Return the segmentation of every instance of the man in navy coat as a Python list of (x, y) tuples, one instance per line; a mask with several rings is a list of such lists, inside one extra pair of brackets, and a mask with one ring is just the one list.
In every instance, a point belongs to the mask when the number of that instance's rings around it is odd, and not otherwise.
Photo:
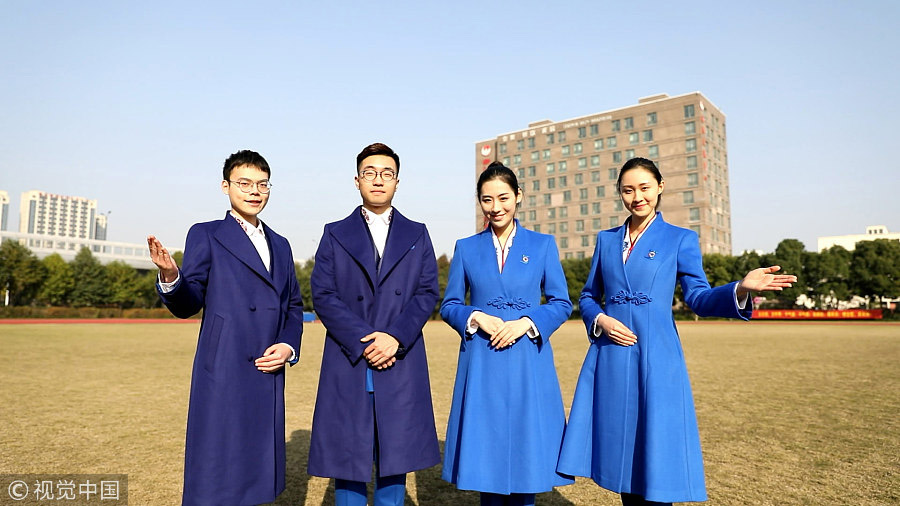
[(366, 483), (371, 480), (373, 461), (376, 470), (374, 505), (403, 505), (406, 473), (434, 466), (440, 459), (435, 426), (422, 328), (433, 311), (438, 297), (437, 267), (432, 244), (425, 225), (409, 220), (392, 207), (400, 167), (399, 156), (388, 146), (378, 143), (365, 147), (357, 157), (356, 185), (363, 202), (346, 219), (326, 225), (316, 256), (311, 279), (312, 295), (317, 314), (327, 330), (311, 438), (308, 474), (335, 478), (335, 496), (337, 506), (366, 505)]
[(176, 317), (187, 318), (203, 310), (197, 349), (193, 365), (185, 453), (183, 504), (224, 505), (252, 505), (274, 501), (285, 487), (284, 363), (296, 364), (301, 340), (303, 309), (290, 244), (256, 217), (268, 202), (271, 186), (269, 165), (260, 154), (244, 149), (227, 158), (223, 170), (222, 192), (229, 196), (231, 209), (222, 220), (195, 224), (188, 233), (182, 267), (178, 269), (166, 249), (154, 236), (147, 237), (151, 258), (159, 268), (159, 293), (164, 303)]

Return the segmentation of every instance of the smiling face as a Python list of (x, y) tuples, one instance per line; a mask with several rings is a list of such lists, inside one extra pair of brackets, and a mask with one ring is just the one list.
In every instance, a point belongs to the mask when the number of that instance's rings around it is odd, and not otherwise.
[(252, 184), (248, 193), (243, 192), (237, 182), (242, 180), (257, 183), (261, 181), (268, 181), (269, 175), (255, 166), (249, 165), (241, 165), (232, 170), (228, 180), (222, 180), (222, 192), (228, 195), (233, 211), (243, 219), (254, 226), (258, 226), (257, 216), (267, 204), (269, 193), (259, 193), (258, 184)]
[[(373, 155), (363, 159), (359, 164), (355, 184), (361, 195), (364, 207), (376, 213), (380, 214), (390, 206), (398, 184), (398, 172), (397, 165), (392, 157), (385, 155)], [(363, 173), (373, 170), (376, 176), (373, 180), (369, 181), (364, 178)], [(392, 172), (394, 177), (384, 178), (384, 172)]]
[(515, 216), (517, 204), (521, 202), (522, 198), (521, 190), (512, 188), (508, 183), (499, 178), (495, 178), (484, 182), (481, 187), (481, 192), (479, 196), (479, 200), (483, 213), (497, 234), (503, 231), (510, 225)]
[(659, 198), (664, 186), (664, 181), (657, 182), (656, 178), (652, 172), (642, 167), (636, 167), (625, 172), (621, 177), (620, 194), (624, 205), (632, 215), (634, 223), (640, 223), (655, 212)]

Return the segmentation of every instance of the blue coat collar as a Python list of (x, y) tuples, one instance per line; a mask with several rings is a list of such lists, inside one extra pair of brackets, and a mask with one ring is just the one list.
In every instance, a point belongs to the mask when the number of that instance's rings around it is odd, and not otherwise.
[(412, 249), (421, 232), (420, 228), (394, 208), (381, 266), (380, 276), (376, 276), (376, 262), (374, 250), (366, 223), (360, 211), (361, 206), (357, 206), (351, 214), (344, 219), (336, 223), (332, 229), (332, 235), (335, 239), (363, 269), (373, 287), (382, 282), (389, 275), (404, 256)]
[[(241, 226), (231, 215), (228, 212), (214, 232), (214, 236), (219, 243), (270, 285), (275, 287), (273, 277), (265, 267), (256, 249)], [(264, 223), (265, 234), (270, 250), (270, 257), (273, 267), (285, 259), (277, 258), (277, 250), (274, 246), (271, 235), (272, 231)]]

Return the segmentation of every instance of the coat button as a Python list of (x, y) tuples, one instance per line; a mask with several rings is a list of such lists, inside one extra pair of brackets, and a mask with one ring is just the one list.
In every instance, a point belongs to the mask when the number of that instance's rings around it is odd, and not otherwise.
[(249, 308), (250, 311), (256, 311), (256, 307), (255, 305), (251, 305)]
[(362, 301), (364, 299), (363, 295), (358, 295), (357, 299), (358, 301)]
[(396, 295), (401, 295), (401, 291), (400, 289), (396, 289), (395, 292)]
[(253, 358), (252, 355), (250, 355), (247, 360), (249, 361), (247, 362), (253, 362)]

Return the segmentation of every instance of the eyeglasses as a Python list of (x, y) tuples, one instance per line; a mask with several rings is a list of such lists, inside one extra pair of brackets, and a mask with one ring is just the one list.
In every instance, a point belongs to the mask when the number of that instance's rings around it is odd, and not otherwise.
[(370, 182), (374, 181), (379, 175), (384, 182), (388, 182), (394, 180), (396, 177), (396, 172), (391, 169), (386, 169), (379, 171), (372, 169), (367, 169), (360, 172), (360, 177), (366, 181)]
[(255, 182), (245, 179), (241, 179), (237, 181), (228, 180), (229, 183), (237, 184), (240, 190), (245, 193), (249, 193), (255, 185), (259, 192), (265, 194), (270, 192), (272, 185), (268, 180), (263, 180)]

